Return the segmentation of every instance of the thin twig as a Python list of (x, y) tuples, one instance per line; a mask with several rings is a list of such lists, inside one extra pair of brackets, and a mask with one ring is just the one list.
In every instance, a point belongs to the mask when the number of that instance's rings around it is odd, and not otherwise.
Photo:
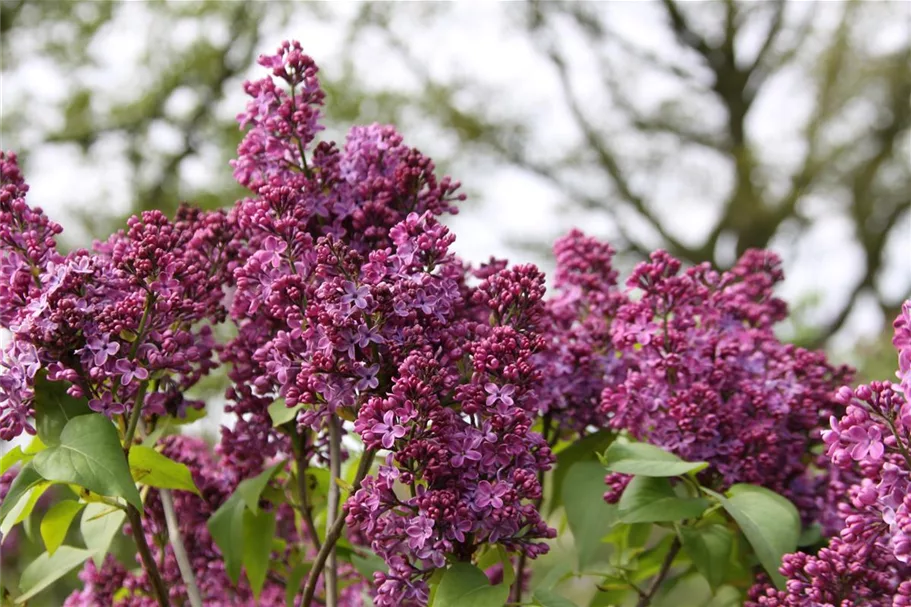
[[(303, 595), (302, 607), (310, 607), (313, 600), (318, 579), (325, 565), (330, 552), (340, 537), (344, 527), (345, 517), (340, 515), (336, 519), (332, 528), (328, 530), (324, 543), (318, 554), (308, 575)], [(363, 454), (351, 490), (352, 495), (359, 489), (364, 478), (369, 470), (375, 454), (374, 450), (366, 450)]]
[[(327, 503), (326, 525), (327, 529), (327, 544), (329, 544), (328, 535), (339, 517), (339, 509), (340, 487), (338, 483), (341, 467), (341, 435), (338, 418), (334, 415), (330, 415), (329, 422), (330, 482)], [(329, 547), (325, 580), (326, 603), (327, 607), (337, 607), (338, 600), (337, 557), (334, 541)]]
[(300, 445), (295, 455), (297, 467), (297, 484), (299, 507), (303, 522), (308, 535), (318, 551), (322, 546), (312, 515), (312, 510), (309, 499), (309, 494), (306, 477), (306, 470), (308, 467), (308, 458), (306, 452), (308, 445), (308, 431), (305, 430), (300, 436)]
[(162, 579), (157, 565), (146, 541), (144, 534), (140, 513), (132, 504), (128, 504), (126, 513), (129, 519), (133, 537), (136, 544), (142, 562), (150, 581), (157, 599), (161, 607), (170, 607), (168, 592)]
[(182, 578), (185, 584), (188, 597), (192, 607), (202, 607), (202, 602), (200, 592), (196, 582), (195, 576), (184, 545), (177, 522), (173, 500), (170, 491), (166, 489), (159, 489), (159, 495), (164, 512), (169, 537)]
[(675, 537), (668, 552), (657, 576), (653, 582), (651, 587), (645, 595), (641, 596), (635, 607), (646, 607), (650, 605), (651, 601), (657, 593), (669, 571), (672, 563), (681, 548), (681, 543), (678, 537)]

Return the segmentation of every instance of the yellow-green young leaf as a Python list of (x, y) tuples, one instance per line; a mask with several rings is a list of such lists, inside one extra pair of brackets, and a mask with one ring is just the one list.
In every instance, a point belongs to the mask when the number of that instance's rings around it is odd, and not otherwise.
[(244, 520), (245, 504), (236, 491), (208, 520), (207, 526), (213, 539), (221, 552), (225, 563), (225, 569), (232, 581), (237, 584), (239, 580), (244, 549)]
[(84, 504), (71, 500), (63, 500), (50, 508), (43, 518), (40, 527), (40, 533), (49, 554), (53, 555), (56, 550), (61, 546), (76, 514), (83, 508)]
[(4, 499), (0, 503), (0, 521), (4, 520), (24, 495), (36, 485), (44, 480), (41, 476), (34, 468), (31, 462), (25, 464), (13, 480)]
[(445, 571), (436, 590), (433, 603), (433, 607), (463, 607), (469, 605), (473, 607), (502, 607), (508, 598), (509, 592), (509, 586), (501, 584), (492, 587), (486, 574), (475, 566), (468, 563), (458, 562)]
[(535, 603), (541, 607), (578, 607), (575, 603), (563, 597), (551, 590), (539, 589), (534, 592), (533, 597)]
[(159, 488), (188, 491), (200, 495), (199, 491), (195, 485), (189, 468), (184, 464), (175, 461), (147, 446), (139, 445), (132, 447), (129, 454), (129, 463), (133, 479), (141, 484)]
[(266, 578), (269, 566), (272, 540), (275, 528), (275, 517), (273, 513), (263, 511), (255, 514), (249, 510), (244, 510), (243, 517), (243, 563), (254, 597), (258, 599)]
[(23, 449), (23, 453), (27, 455), (34, 455), (42, 451), (48, 447), (42, 442), (41, 437), (35, 436), (29, 444)]
[(65, 426), (60, 435), (60, 444), (40, 452), (31, 462), (37, 472), (45, 479), (60, 482), (77, 484), (102, 495), (122, 497), (139, 510), (142, 510), (142, 502), (125, 460), (117, 432), (109, 419), (99, 413), (73, 417)]
[(260, 497), (269, 482), (285, 465), (285, 461), (283, 460), (254, 477), (245, 480), (240, 483), (237, 488), (236, 493), (239, 494), (245, 504), (254, 514), (258, 513)]
[(0, 458), (0, 474), (4, 473), (14, 465), (22, 461), (28, 461), (32, 457), (24, 453), (21, 447), (17, 445), (15, 448), (9, 451)]
[(126, 516), (124, 511), (101, 503), (94, 502), (88, 504), (82, 514), (80, 525), (80, 530), (87, 548), (94, 553), (93, 559), (96, 565), (100, 567), (115, 535), (119, 532)]
[(52, 555), (46, 552), (37, 557), (21, 574), (19, 586), (23, 594), (16, 598), (16, 603), (24, 603), (81, 564), (92, 555), (92, 551), (80, 549), (69, 546), (62, 546)]
[(40, 481), (27, 490), (18, 500), (0, 524), (0, 534), (5, 535), (16, 525), (27, 519), (32, 512), (37, 502), (43, 494), (53, 483), (46, 481)]
[(274, 427), (278, 427), (294, 420), (299, 410), (304, 407), (304, 404), (299, 404), (293, 407), (288, 407), (283, 399), (278, 399), (268, 406), (268, 412)]

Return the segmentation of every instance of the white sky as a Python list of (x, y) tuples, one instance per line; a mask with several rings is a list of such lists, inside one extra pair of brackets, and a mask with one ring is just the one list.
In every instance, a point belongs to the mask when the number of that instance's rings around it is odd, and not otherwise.
[[(410, 3), (397, 13), (392, 28), (405, 34), (430, 74), (442, 81), (464, 74), (501, 93), (481, 101), (503, 116), (527, 116), (543, 151), (571, 146), (578, 135), (559, 95), (556, 75), (513, 26), (515, 5), (492, 3), (455, 3), (443, 18), (417, 29), (412, 14), (421, 7)], [(610, 237), (613, 231), (607, 219), (561, 209), (562, 194), (538, 179), (511, 167), (481, 166), (471, 158), (461, 158), (454, 167), (454, 175), (469, 191), (484, 192), (484, 204), (467, 206), (451, 224), (458, 237), (455, 249), (469, 260), (480, 261), (493, 254), (517, 261), (541, 261), (513, 245), (516, 240), (547, 239), (576, 225), (595, 235)], [(127, 165), (121, 157), (124, 141), (108, 141), (90, 163), (59, 147), (33, 148), (27, 178), (32, 187), (29, 199), (69, 227), (68, 210), (90, 208), (121, 210), (127, 208)], [(838, 214), (822, 220), (798, 243), (781, 236), (773, 246), (785, 259), (789, 275), (781, 294), (792, 301), (811, 291), (825, 294), (816, 313), (830, 315), (859, 275), (860, 252), (849, 246), (851, 224)], [(132, 99), (133, 84), (146, 78), (140, 65), (147, 46), (165, 38), (172, 47), (189, 44), (200, 32), (191, 20), (165, 31), (157, 31), (147, 5), (136, 1), (91, 50), (99, 65), (82, 71), (78, 77), (113, 100)], [(758, 101), (747, 129), (768, 162), (794, 163), (802, 151), (794, 136), (809, 107), (808, 92), (798, 76), (786, 73), (776, 80)], [(695, 183), (691, 167), (704, 167), (713, 159), (692, 157), (666, 169), (672, 177), (655, 185), (664, 201), (660, 212), (675, 215), (674, 230), (685, 242), (707, 230), (717, 210), (711, 203), (730, 185), (724, 178)], [(31, 145), (43, 127), (60, 123), (60, 117), (48, 109), (68, 94), (67, 82), (52, 63), (38, 54), (2, 79), (2, 102), (7, 108), (28, 97), (35, 129), (24, 131), (22, 145)], [(298, 38), (327, 74), (339, 72), (345, 40), (342, 25), (358, 10), (358, 4), (341, 2), (330, 5), (338, 19), (327, 22), (309, 18), (306, 11), (283, 27), (264, 22), (264, 52), (271, 52), (283, 38)], [(357, 41), (355, 59), (365, 83), (379, 87), (394, 86), (417, 93), (418, 83), (405, 65), (389, 52), (380, 36), (367, 35)], [(655, 4), (645, 2), (612, 2), (609, 7), (616, 30), (661, 54), (675, 49)], [(429, 155), (458, 153), (454, 137), (428, 129), (419, 121), (397, 125), (408, 141)], [(891, 275), (897, 285), (911, 275), (911, 227), (909, 223), (899, 232), (907, 237), (891, 243)], [(859, 306), (837, 346), (859, 336), (880, 330), (882, 321), (871, 301)], [(644, 103), (657, 105), (679, 93), (659, 78), (636, 79), (634, 94)], [(567, 42), (572, 56), (578, 59), (574, 74), (579, 92), (598, 100), (598, 84), (589, 74), (585, 53), (573, 52), (573, 41)], [(887, 49), (909, 33), (905, 23), (879, 30), (873, 42)], [(239, 87), (228, 101), (214, 110), (232, 117), (245, 103)], [(186, 176), (190, 182), (203, 185), (213, 168), (197, 161)], [(167, 148), (177, 135), (162, 127), (153, 134), (154, 144)], [(226, 31), (209, 27), (205, 34), (217, 40), (226, 36)], [(609, 117), (610, 105), (597, 100), (592, 108)], [(20, 56), (38, 40), (17, 40)], [(833, 21), (835, 10), (822, 10), (819, 19)], [(168, 109), (180, 113), (182, 103), (176, 98)], [(65, 28), (42, 35), (66, 37)], [(805, 3), (794, 3), (797, 13)]]

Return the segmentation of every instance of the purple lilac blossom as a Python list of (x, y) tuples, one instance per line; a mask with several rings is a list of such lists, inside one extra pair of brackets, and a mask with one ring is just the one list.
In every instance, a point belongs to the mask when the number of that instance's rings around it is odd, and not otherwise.
[[(887, 381), (876, 381), (853, 389), (843, 386), (836, 396), (846, 409), (841, 417), (832, 416), (829, 429), (822, 433), (827, 455), (835, 466), (854, 474), (857, 480), (842, 495), (837, 507), (842, 524), (839, 534), (815, 556), (799, 552), (785, 556), (780, 571), (787, 579), (786, 590), (778, 590), (765, 581), (750, 589), (748, 607), (806, 607), (819, 605), (845, 607), (911, 607), (911, 404), (904, 389)], [(900, 380), (905, 380), (904, 368), (911, 354), (909, 315), (911, 304), (908, 300), (894, 324), (894, 345), (898, 352)]]

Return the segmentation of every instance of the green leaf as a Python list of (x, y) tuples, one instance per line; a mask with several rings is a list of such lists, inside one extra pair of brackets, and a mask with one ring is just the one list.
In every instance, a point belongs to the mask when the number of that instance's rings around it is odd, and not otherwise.
[(363, 557), (354, 552), (351, 556), (351, 563), (363, 577), (369, 580), (373, 580), (373, 573), (380, 571), (386, 571), (388, 567), (383, 559), (371, 551), (368, 551), (366, 556)]
[(102, 495), (121, 497), (138, 509), (142, 511), (142, 502), (132, 478), (115, 428), (105, 416), (97, 414), (74, 417), (65, 426), (60, 436), (60, 444), (43, 451), (36, 455), (32, 463), (39, 474), (49, 480), (76, 484)]
[(304, 407), (304, 404), (299, 404), (293, 407), (288, 407), (283, 399), (278, 399), (268, 406), (268, 413), (272, 421), (274, 427), (278, 427), (283, 425), (296, 419), (298, 411)]
[(254, 597), (258, 599), (267, 575), (275, 527), (275, 515), (271, 512), (261, 512), (257, 514), (246, 509), (243, 513), (243, 555), (242, 560)]
[(478, 568), (484, 571), (498, 564), (502, 564), (503, 568), (503, 579), (502, 583), (510, 587), (515, 579), (515, 571), (512, 563), (512, 559), (503, 546), (499, 545), (488, 546), (487, 549), (481, 554), (476, 563)]
[(35, 436), (28, 445), (23, 450), (24, 455), (34, 455), (46, 449), (48, 447), (42, 442), (41, 437)]
[(670, 477), (703, 470), (708, 466), (708, 462), (687, 462), (675, 455), (655, 446), (645, 443), (626, 443), (614, 442), (608, 449), (605, 455), (605, 464), (608, 469), (614, 472), (641, 476), (656, 477)]
[(269, 482), (285, 465), (285, 461), (283, 460), (264, 471), (255, 477), (246, 479), (239, 484), (236, 491), (240, 496), (246, 505), (254, 514), (258, 513), (260, 497)]
[(570, 443), (556, 454), (556, 465), (553, 473), (552, 492), (549, 502), (549, 513), (563, 504), (562, 486), (567, 474), (571, 466), (580, 461), (596, 461), (598, 453), (603, 452), (611, 443), (616, 436), (614, 431), (602, 430), (587, 436), (580, 440)]
[(31, 514), (38, 501), (44, 493), (53, 483), (43, 481), (33, 485), (26, 493), (22, 495), (6, 517), (5, 517), (0, 525), (0, 534), (5, 535), (16, 525), (26, 520)]
[(801, 534), (798, 540), (798, 547), (804, 547), (813, 546), (823, 541), (824, 538), (821, 525), (818, 523), (814, 523), (802, 530)]
[(731, 517), (735, 520), (750, 543), (757, 557), (778, 588), (784, 589), (785, 579), (778, 571), (784, 554), (795, 552), (801, 532), (800, 514), (790, 501), (776, 493), (760, 486), (745, 484), (736, 484), (729, 489), (727, 497), (703, 488), (703, 490), (717, 498)]
[(75, 417), (92, 413), (85, 399), (75, 398), (67, 394), (67, 383), (58, 381), (52, 382), (47, 380), (45, 374), (41, 373), (36, 378), (34, 403), (35, 415), (35, 425), (38, 435), (47, 446), (54, 446), (59, 444), (62, 431), (68, 422)]
[(80, 565), (93, 554), (91, 550), (85, 550), (67, 546), (62, 546), (52, 555), (46, 552), (37, 557), (22, 573), (19, 585), (23, 594), (16, 598), (16, 603), (24, 603), (65, 575)]
[(596, 461), (582, 461), (573, 465), (567, 473), (563, 485), (564, 505), (569, 525), (574, 537), (577, 550), (579, 570), (585, 570), (595, 557), (601, 545), (600, 539), (606, 535), (616, 520), (616, 507), (605, 503), (602, 497), (605, 491), (604, 478), (604, 468)]
[(63, 500), (50, 508), (44, 516), (40, 525), (40, 533), (49, 554), (53, 555), (63, 542), (74, 518), (85, 505), (73, 500)]
[(129, 455), (129, 463), (133, 478), (136, 482), (153, 487), (176, 490), (183, 490), (200, 495), (199, 491), (195, 485), (189, 468), (185, 465), (171, 459), (152, 448), (141, 445), (136, 445), (131, 448)]
[(300, 592), (304, 579), (307, 575), (312, 567), (312, 563), (306, 562), (301, 562), (294, 566), (287, 577), (286, 586), (286, 607), (295, 607), (297, 597)]
[(503, 583), (492, 587), (486, 574), (475, 566), (468, 563), (459, 562), (452, 565), (443, 575), (434, 597), (434, 607), (464, 607), (469, 605), (473, 607), (502, 607), (508, 598), (509, 587)]
[(92, 502), (85, 507), (80, 522), (80, 530), (87, 548), (94, 553), (93, 559), (96, 566), (100, 567), (109, 548), (114, 538), (120, 530), (126, 517), (125, 511), (102, 503)]
[(239, 580), (244, 549), (244, 502), (236, 491), (208, 520), (207, 526), (213, 539), (221, 551), (224, 558), (226, 571), (233, 582), (237, 584)]
[(32, 462), (30, 462), (24, 465), (12, 482), (5, 497), (0, 503), (0, 521), (4, 520), (25, 494), (36, 485), (44, 480), (41, 476), (35, 469)]
[(618, 504), (618, 514), (622, 523), (672, 522), (697, 517), (710, 505), (707, 500), (700, 498), (682, 498), (677, 496), (667, 479), (643, 476), (636, 476), (630, 482), (624, 491)]
[(16, 464), (24, 460), (30, 460), (31, 456), (23, 452), (22, 447), (18, 445), (6, 453), (0, 459), (0, 474), (3, 474)]
[(575, 603), (565, 598), (550, 590), (540, 589), (533, 593), (533, 599), (538, 606), (542, 607), (578, 607)]
[(689, 557), (708, 582), (713, 591), (717, 590), (724, 580), (727, 572), (727, 566), (730, 561), (733, 541), (733, 535), (727, 527), (717, 524), (712, 524), (700, 527), (679, 527), (678, 532), (684, 551)]

